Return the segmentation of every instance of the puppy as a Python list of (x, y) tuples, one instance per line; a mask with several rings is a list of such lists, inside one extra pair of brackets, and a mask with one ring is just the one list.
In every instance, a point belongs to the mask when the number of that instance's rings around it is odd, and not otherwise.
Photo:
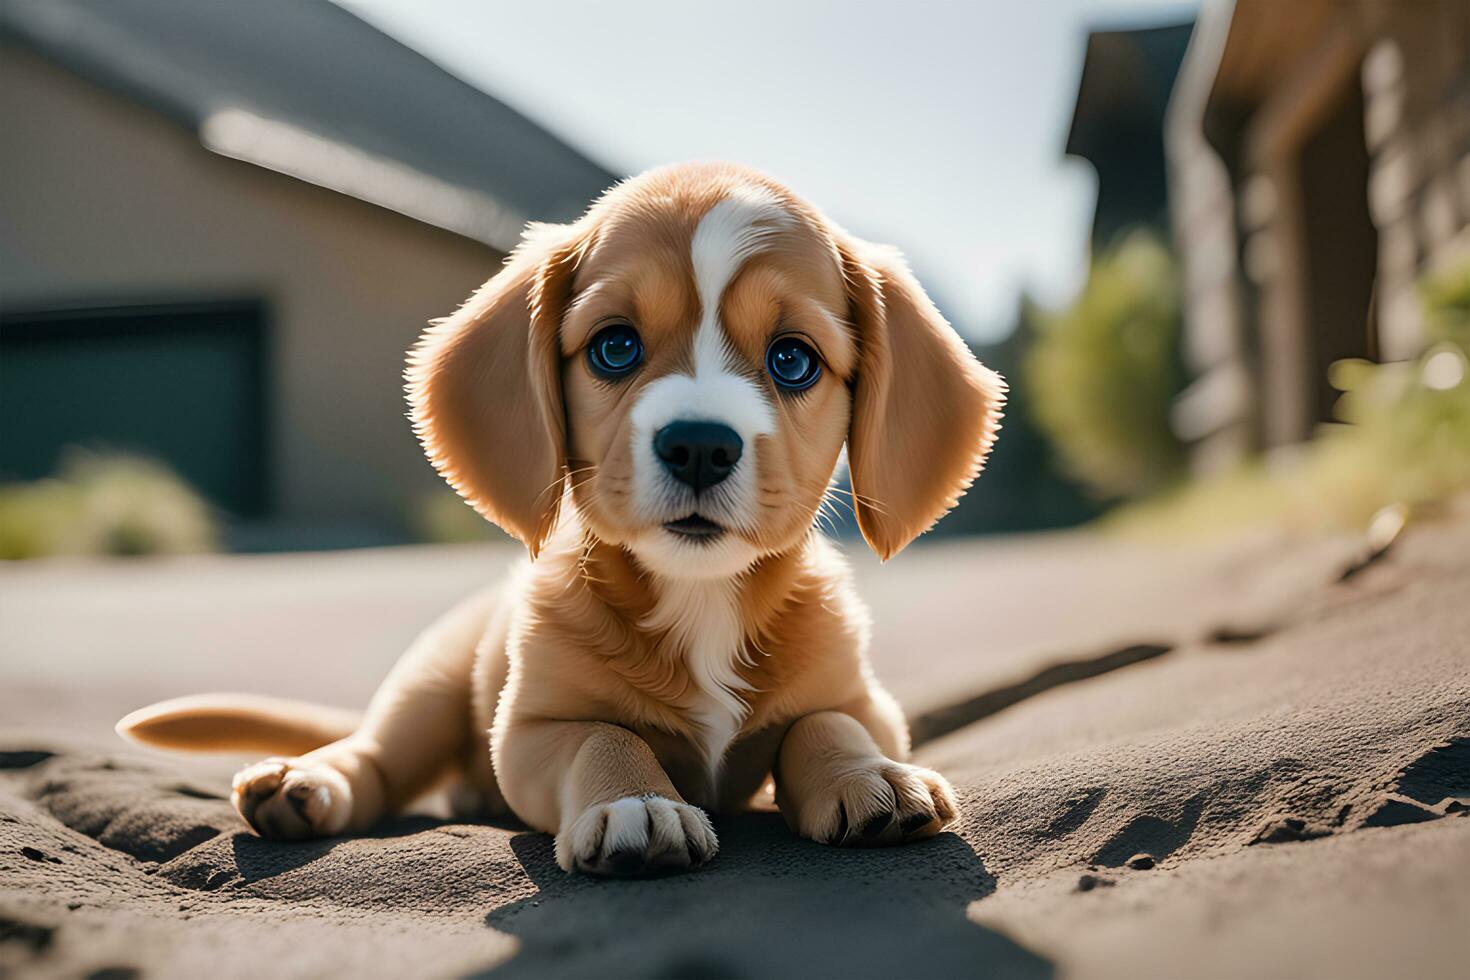
[(973, 357), (893, 251), (857, 240), (767, 176), (729, 165), (683, 165), (657, 170), (615, 186), (572, 225), (532, 225), (504, 268), (451, 316), (432, 325), (408, 358), (407, 391), (414, 427), (432, 464), (475, 509), (524, 543), (532, 559), (505, 583), (464, 603), (431, 627), (394, 667), (362, 717), (290, 702), (222, 695), (170, 701), (129, 715), (118, 731), (158, 747), (275, 753), (236, 776), (232, 798), (243, 819), (263, 837), (301, 839), (363, 831), (457, 773), (459, 810), (513, 815), (554, 837), (562, 868), (612, 876), (701, 866), (719, 847), (708, 814), (742, 808), (773, 778), (776, 804), (794, 833), (833, 845), (889, 845), (932, 836), (957, 817), (954, 793), (940, 774), (909, 764), (907, 724), (866, 663), (869, 620), (840, 555), (813, 527), (846, 443), (857, 524), (879, 557), (891, 558), (950, 509), (977, 474), (996, 432), (1005, 385)]

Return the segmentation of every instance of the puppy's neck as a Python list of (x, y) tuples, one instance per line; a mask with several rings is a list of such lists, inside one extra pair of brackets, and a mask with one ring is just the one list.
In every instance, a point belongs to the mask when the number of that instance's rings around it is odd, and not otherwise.
[(685, 579), (660, 574), (646, 567), (630, 549), (599, 540), (590, 530), (582, 531), (577, 572), (588, 588), (615, 614), (639, 630), (667, 631), (675, 638), (691, 635), (690, 623), (697, 620), (728, 627), (723, 631), (755, 642), (798, 591), (803, 570), (813, 566), (814, 532), (784, 552), (762, 556), (736, 576), (708, 579)]
[(583, 538), (577, 572), (588, 591), (628, 628), (646, 637), (648, 654), (688, 678), (676, 702), (692, 724), (711, 786), (717, 785), (724, 757), (750, 713), (749, 696), (762, 688), (762, 635), (794, 592), (807, 542), (787, 553), (762, 558), (740, 575), (713, 579), (681, 579), (662, 576), (645, 568), (630, 550), (602, 542), (587, 532)]
[(692, 713), (703, 731), (712, 776), (717, 765), (750, 710), (745, 695), (755, 687), (744, 675), (756, 669), (758, 653), (753, 643), (752, 631), (744, 618), (738, 582), (731, 580), (695, 581), (674, 581), (658, 583), (653, 607), (640, 623), (642, 628), (665, 639), (660, 645), (662, 655), (679, 657), (699, 695)]

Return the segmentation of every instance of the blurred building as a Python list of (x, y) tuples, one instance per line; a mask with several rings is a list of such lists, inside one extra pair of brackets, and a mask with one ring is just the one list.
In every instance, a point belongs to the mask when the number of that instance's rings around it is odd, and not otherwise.
[(1326, 379), (1329, 364), (1346, 357), (1400, 359), (1417, 355), (1423, 342), (1415, 285), (1421, 275), (1470, 250), (1470, 5), (1460, 0), (1223, 0), (1204, 6), (1167, 121), (1174, 225), (1187, 270), (1186, 358), (1197, 379), (1177, 403), (1176, 428), (1193, 443), (1197, 469), (1217, 469), (1249, 452), (1297, 443), (1330, 417), (1335, 396)]
[[(1144, 228), (1168, 238), (1169, 218), (1163, 124), (1172, 87), (1190, 37), (1189, 23), (1145, 28), (1094, 31), (1089, 33), (1065, 153), (1090, 162), (1097, 174), (1097, 198), (1089, 239), (1094, 252), (1101, 252), (1129, 230)], [(1050, 529), (1075, 525), (1100, 515), (1105, 505), (1062, 470), (1056, 453), (1037, 422), (1032, 389), (1024, 376), (1025, 364), (1039, 337), (1041, 313), (1023, 295), (1018, 302), (1012, 330), (1003, 341), (974, 347), (977, 357), (1010, 380), (1003, 429), (981, 477), (933, 534), (1002, 533)]]
[[(1163, 124), (1172, 88), (1189, 40), (1190, 23), (1150, 27), (1091, 31), (1088, 38), (1064, 153), (1087, 161), (1097, 174), (1097, 199), (1089, 236), (1093, 253), (1100, 253), (1129, 231), (1146, 228), (1167, 240), (1170, 229)], [(1062, 471), (1057, 454), (1036, 421), (1035, 390), (1024, 378), (1025, 365), (1039, 337), (1041, 314), (1024, 295), (1018, 303), (1013, 329), (1003, 341), (975, 349), (982, 360), (1010, 380), (1003, 430), (981, 477), (952, 516), (938, 526), (941, 533), (1039, 530), (1074, 525), (1095, 517), (1104, 510), (1103, 502)]]
[(1190, 37), (1192, 23), (1144, 28), (1094, 31), (1089, 33), (1065, 153), (1088, 161), (1097, 172), (1097, 198), (1090, 240), (1094, 253), (1105, 248), (1128, 229), (1147, 228), (1168, 239), (1169, 217), (1163, 123), (1169, 100)]
[(102, 445), (160, 456), (269, 545), (339, 544), (400, 538), (417, 499), (440, 488), (403, 419), (401, 376), (404, 352), (430, 318), (448, 313), (496, 269), (526, 220), (568, 220), (615, 177), (521, 115), (325, 0), (219, 3), (188, 0), (0, 0), (0, 479), (43, 477), (67, 443)]

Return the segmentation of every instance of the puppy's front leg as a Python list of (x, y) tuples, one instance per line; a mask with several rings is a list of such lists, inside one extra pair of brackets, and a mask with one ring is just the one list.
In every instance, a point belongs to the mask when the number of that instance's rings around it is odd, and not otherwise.
[(853, 846), (876, 846), (902, 843), (932, 836), (955, 819), (958, 807), (948, 782), (936, 772), (896, 761), (884, 754), (874, 736), (880, 737), (890, 753), (899, 755), (907, 739), (879, 707), (866, 700), (849, 711), (823, 711), (804, 716), (790, 727), (781, 745), (775, 774), (778, 806), (793, 832), (820, 842)]
[(505, 796), (517, 815), (535, 828), (555, 833), (557, 861), (565, 871), (580, 870), (599, 875), (624, 875), (696, 867), (713, 858), (719, 846), (707, 815), (681, 798), (647, 744), (630, 730), (602, 722), (518, 721), (497, 730), (494, 748), (497, 773)]

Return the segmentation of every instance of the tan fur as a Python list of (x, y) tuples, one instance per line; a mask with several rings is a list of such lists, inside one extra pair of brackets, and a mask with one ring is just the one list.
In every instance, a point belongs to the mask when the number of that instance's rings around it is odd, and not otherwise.
[[(502, 271), (453, 316), (431, 328), (411, 356), (408, 377), (414, 424), (434, 465), (481, 513), (524, 541), (534, 559), (497, 589), (461, 605), (421, 638), (392, 671), (356, 729), (330, 741), (320, 718), (293, 729), (277, 706), (164, 706), (125, 718), (119, 730), (152, 743), (198, 748), (271, 742), (289, 757), (266, 760), (236, 777), (235, 804), (262, 835), (295, 838), (364, 829), (456, 772), (463, 785), (455, 798), (555, 834), (561, 866), (605, 874), (696, 866), (714, 857), (718, 844), (707, 813), (741, 809), (774, 777), (778, 805), (796, 833), (835, 844), (890, 844), (934, 834), (956, 816), (953, 794), (941, 776), (906, 763), (908, 735), (901, 713), (866, 666), (867, 616), (838, 552), (812, 529), (843, 443), (849, 445), (858, 522), (875, 552), (890, 558), (947, 511), (977, 473), (994, 436), (1004, 385), (975, 361), (894, 254), (856, 240), (769, 179), (740, 167), (692, 165), (652, 172), (611, 190), (575, 225), (538, 228)], [(643, 555), (673, 514), (651, 518), (639, 488), (631, 413), (645, 387), (669, 375), (692, 375), (701, 302), (689, 249), (703, 216), (741, 188), (759, 188), (789, 219), (737, 268), (719, 300), (725, 369), (773, 413), (774, 422), (738, 464), (753, 467), (753, 519), (724, 531), (753, 557), (742, 570), (721, 579), (680, 579), (652, 570)], [(593, 377), (583, 352), (596, 332), (610, 321), (637, 324), (646, 362), (627, 380), (609, 383)], [(763, 371), (765, 346), (783, 334), (798, 334), (819, 352), (824, 374), (799, 396), (777, 391)]]
[(240, 694), (203, 694), (174, 699), (134, 711), (119, 722), (117, 727), (142, 744), (203, 752), (218, 751), (271, 751), (300, 754), (351, 734), (361, 722), (361, 714), (309, 703)]
[(979, 364), (929, 300), (896, 251), (849, 240), (842, 244), (844, 270), (853, 286), (854, 310), (865, 342), (855, 392), (849, 451), (855, 509), (861, 530), (874, 551), (886, 561), (952, 508), (977, 474), (996, 436), (1005, 389), (1000, 377)]

